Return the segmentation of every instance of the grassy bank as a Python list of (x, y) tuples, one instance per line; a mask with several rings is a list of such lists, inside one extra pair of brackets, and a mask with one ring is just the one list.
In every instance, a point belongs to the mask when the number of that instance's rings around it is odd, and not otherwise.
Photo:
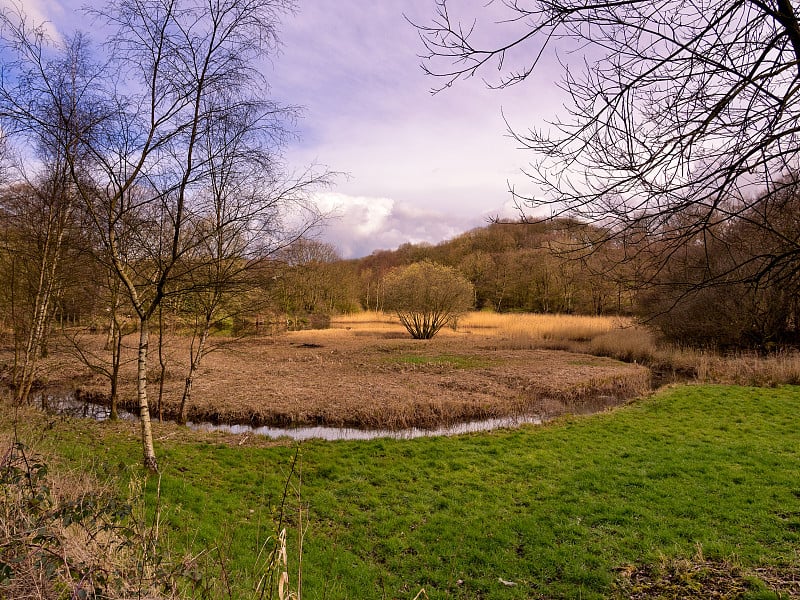
[[(593, 598), (632, 595), (629, 574), (646, 572), (669, 585), (697, 586), (713, 565), (723, 565), (727, 575), (740, 572), (751, 597), (773, 597), (756, 576), (796, 572), (800, 559), (800, 431), (796, 426), (800, 405), (800, 387), (769, 388), (678, 387), (606, 414), (562, 419), (546, 426), (462, 437), (397, 441), (306, 443), (300, 448), (299, 477), (294, 477), (284, 515), (293, 551), (300, 514), (307, 528), (303, 548), (303, 598), (414, 598), (423, 587), (430, 598)], [(204, 435), (198, 439), (173, 425), (155, 426), (163, 476), (147, 482), (151, 501), (160, 483), (163, 529), (175, 550), (195, 554), (208, 547), (217, 575), (231, 581), (234, 597), (247, 597), (260, 573), (258, 554), (273, 526), (295, 448), (291, 445)], [(139, 458), (134, 425), (62, 421), (50, 418), (40, 442), (72, 465), (81, 464), (99, 473), (125, 473)], [(688, 559), (705, 566), (675, 579), (667, 582), (677, 559)]]

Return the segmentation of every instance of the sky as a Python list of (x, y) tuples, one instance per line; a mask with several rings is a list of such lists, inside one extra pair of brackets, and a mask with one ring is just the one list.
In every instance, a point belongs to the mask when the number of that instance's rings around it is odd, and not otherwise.
[[(430, 90), (442, 83), (424, 74), (419, 62), (424, 49), (416, 30), (407, 20), (427, 24), (435, 17), (434, 0), (299, 0), (296, 14), (285, 17), (280, 29), (281, 50), (263, 69), (275, 100), (303, 107), (303, 115), (296, 125), (297, 139), (286, 148), (286, 161), (291, 169), (301, 171), (310, 165), (323, 166), (338, 174), (329, 187), (314, 194), (316, 203), (330, 216), (319, 238), (334, 245), (343, 258), (361, 257), (380, 249), (393, 249), (404, 243), (436, 243), (485, 224), (493, 217), (517, 217), (508, 185), (523, 193), (536, 194), (521, 171), (532, 159), (509, 135), (504, 118), (518, 131), (541, 126), (558, 112), (561, 101), (555, 86), (557, 63), (549, 56), (540, 75), (520, 85), (500, 91), (488, 89), (479, 78), (467, 80), (434, 95)], [(21, 0), (25, 10), (33, 19), (50, 21), (54, 32), (85, 28), (86, 19), (77, 11), (87, 0)], [(484, 12), (483, 0), (461, 0), (460, 4), (476, 6)]]

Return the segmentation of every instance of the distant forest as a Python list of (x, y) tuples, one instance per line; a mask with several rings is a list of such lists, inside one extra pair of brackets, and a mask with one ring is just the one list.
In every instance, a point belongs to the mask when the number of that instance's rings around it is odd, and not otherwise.
[[(472, 230), (439, 244), (405, 244), (394, 250), (380, 250), (360, 259), (341, 260), (335, 248), (319, 240), (300, 238), (242, 270), (233, 281), (226, 281), (226, 295), (211, 314), (202, 309), (210, 288), (208, 282), (197, 282), (194, 268), (183, 266), (187, 279), (177, 276), (167, 291), (162, 315), (175, 327), (194, 327), (200, 315), (209, 314), (214, 330), (235, 333), (264, 333), (285, 328), (324, 327), (333, 314), (384, 309), (383, 280), (391, 269), (426, 260), (453, 267), (475, 286), (475, 310), (634, 316), (655, 327), (670, 341), (723, 348), (744, 347), (768, 349), (797, 342), (797, 325), (800, 318), (796, 278), (774, 286), (736, 281), (710, 286), (700, 285), (716, 259), (692, 255), (691, 247), (664, 266), (661, 256), (657, 266), (629, 242), (607, 242), (604, 229), (566, 219), (537, 223), (497, 222)], [(68, 226), (55, 291), (52, 320), (55, 325), (81, 325), (106, 330), (110, 302), (116, 302), (115, 318), (124, 317), (125, 307), (116, 300), (118, 293), (103, 267), (82, 244), (79, 236), (71, 237)], [(5, 219), (2, 234), (16, 252), (4, 254), (0, 270), (0, 317), (6, 331), (14, 331), (13, 322), (33, 300), (43, 248), (34, 228), (27, 231), (12, 230), (20, 221)], [(720, 262), (732, 248), (728, 243), (718, 258)], [(128, 315), (131, 330), (135, 330), (135, 315)]]
[[(360, 259), (339, 260), (334, 248), (317, 241), (302, 240), (286, 250), (268, 289), (274, 310), (310, 322), (311, 316), (383, 308), (382, 286), (385, 275), (394, 268), (428, 260), (458, 269), (475, 287), (475, 310), (633, 316), (656, 330), (669, 342), (721, 349), (746, 348), (768, 351), (800, 342), (800, 273), (790, 268), (773, 278), (748, 277), (737, 264), (759, 271), (764, 262), (781, 253), (780, 243), (763, 237), (754, 222), (758, 213), (723, 226), (701, 244), (689, 240), (677, 251), (664, 252), (653, 235), (614, 237), (600, 227), (562, 218), (538, 223), (497, 222), (472, 230), (439, 244), (405, 244), (394, 250), (380, 250)], [(767, 206), (785, 218), (768, 215), (773, 224), (779, 220), (787, 226), (780, 231), (791, 236), (795, 230), (796, 198), (787, 195), (783, 206)]]

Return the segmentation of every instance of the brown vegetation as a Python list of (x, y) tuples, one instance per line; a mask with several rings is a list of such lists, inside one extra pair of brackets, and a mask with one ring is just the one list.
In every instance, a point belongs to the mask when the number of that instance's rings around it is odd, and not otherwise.
[(663, 560), (660, 565), (628, 566), (619, 569), (619, 576), (615, 584), (614, 598), (630, 600), (641, 600), (653, 598), (674, 598), (691, 599), (760, 597), (771, 598), (797, 598), (800, 594), (800, 572), (791, 566), (748, 569), (724, 562), (707, 560), (700, 555), (690, 560), (685, 559)]
[[(435, 427), (461, 421), (522, 414), (550, 415), (599, 409), (645, 393), (649, 388), (649, 372), (643, 367), (576, 353), (532, 348), (509, 348), (496, 332), (474, 333), (444, 329), (436, 340), (422, 341), (406, 339), (400, 324), (383, 322), (376, 325), (343, 324), (341, 329), (293, 332), (273, 337), (238, 340), (208, 355), (195, 386), (194, 404), (188, 409), (190, 421), (286, 425), (326, 425), (377, 428)], [(107, 382), (56, 350), (49, 359), (51, 378), (40, 383), (53, 387), (78, 387), (101, 400), (107, 395)], [(176, 415), (186, 369), (186, 338), (174, 336), (167, 339), (168, 366), (160, 415), (169, 419)], [(122, 367), (121, 405), (135, 408), (134, 340), (129, 341), (128, 360)], [(94, 336), (91, 343), (102, 345), (101, 336)]]
[(141, 481), (132, 481), (129, 499), (120, 498), (113, 481), (101, 482), (85, 472), (61, 469), (50, 470), (42, 457), (16, 439), (6, 441), (0, 436), (0, 540), (0, 597), (21, 600), (44, 600), (98, 598), (109, 600), (146, 597), (155, 600), (167, 600), (184, 596), (177, 593), (176, 580), (186, 579), (190, 591), (194, 582), (186, 575), (197, 568), (194, 558), (178, 561), (161, 555), (158, 527), (147, 525), (141, 494)]
[[(364, 312), (333, 320), (333, 329), (289, 332), (276, 335), (238, 339), (214, 336), (214, 348), (201, 368), (188, 414), (189, 420), (260, 425), (321, 425), (397, 429), (417, 426), (431, 428), (463, 421), (523, 414), (552, 415), (601, 409), (647, 392), (651, 384), (677, 380), (755, 385), (774, 385), (800, 382), (800, 358), (797, 354), (720, 356), (713, 353), (658, 345), (652, 334), (625, 318), (522, 314), (468, 313), (460, 318), (455, 328), (443, 328), (435, 340), (410, 340), (395, 315)], [(51, 389), (77, 389), (103, 402), (108, 396), (108, 379), (93, 373), (70, 353), (70, 344), (53, 343), (37, 385)], [(162, 402), (154, 403), (154, 414), (168, 420), (177, 416), (187, 368), (189, 338), (175, 334), (165, 337), (165, 373)], [(120, 405), (135, 410), (135, 333), (124, 338)], [(84, 341), (99, 352), (105, 340), (101, 334), (84, 334)], [(0, 355), (0, 364), (12, 362), (8, 349)], [(155, 389), (159, 373), (154, 367), (151, 377)]]

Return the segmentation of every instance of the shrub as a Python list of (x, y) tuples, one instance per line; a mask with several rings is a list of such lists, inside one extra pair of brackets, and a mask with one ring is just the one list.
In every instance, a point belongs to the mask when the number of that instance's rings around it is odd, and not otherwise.
[(385, 277), (384, 284), (385, 296), (384, 305), (387, 310), (395, 311), (401, 322), (414, 339), (430, 339), (443, 327), (471, 308), (474, 303), (474, 290), (472, 284), (454, 269), (428, 261), (424, 261), (393, 270)]

